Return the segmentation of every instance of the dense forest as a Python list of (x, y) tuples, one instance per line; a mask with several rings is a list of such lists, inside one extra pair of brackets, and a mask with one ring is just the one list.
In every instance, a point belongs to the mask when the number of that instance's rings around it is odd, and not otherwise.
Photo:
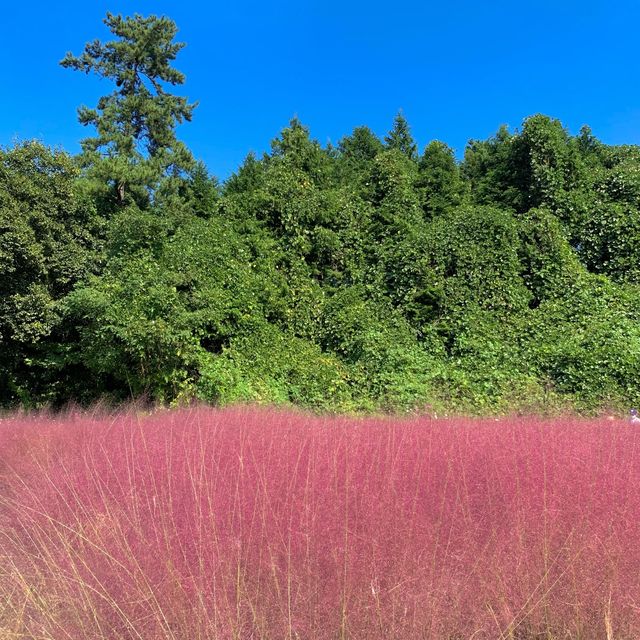
[(532, 115), (515, 132), (502, 127), (488, 140), (470, 140), (460, 162), (446, 144), (435, 140), (420, 151), (401, 112), (383, 140), (363, 125), (334, 145), (318, 143), (299, 119), (293, 119), (261, 157), (251, 154), (228, 180), (220, 184), (176, 137), (176, 126), (198, 114), (195, 106), (173, 92), (185, 77), (172, 65), (183, 45), (175, 41), (176, 25), (168, 18), (106, 15), (115, 40), (89, 43), (79, 57), (68, 53), (61, 65), (111, 80), (114, 89), (93, 108), (81, 107), (78, 118), (93, 131), (76, 157), (33, 140), (0, 151), (0, 405), (29, 407), (145, 397), (152, 402), (287, 403), (323, 411), (455, 410), (475, 413), (619, 407), (640, 401), (640, 146), (606, 146), (585, 127), (575, 136), (550, 116)]

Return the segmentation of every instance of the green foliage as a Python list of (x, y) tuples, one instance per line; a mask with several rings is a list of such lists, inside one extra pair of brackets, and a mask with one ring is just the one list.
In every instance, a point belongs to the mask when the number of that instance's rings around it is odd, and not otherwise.
[(461, 165), (447, 145), (431, 141), (420, 158), (407, 122), (400, 112), (383, 144), (367, 127), (358, 127), (335, 147), (322, 147), (295, 117), (260, 159), (250, 153), (238, 171), (221, 186), (175, 137), (176, 124), (190, 120), (194, 106), (167, 91), (185, 79), (172, 65), (183, 44), (175, 43), (176, 25), (167, 18), (106, 15), (115, 41), (90, 43), (79, 57), (68, 54), (62, 65), (112, 80), (116, 88), (93, 109), (81, 108), (80, 121), (97, 129), (77, 159), (34, 142), (0, 152), (0, 403), (30, 405), (140, 396), (168, 404), (199, 398), (214, 403), (249, 402), (292, 404), (324, 411), (407, 411), (430, 408), (478, 413), (574, 407), (585, 411), (640, 402), (640, 311), (640, 148), (604, 145), (585, 127), (573, 138), (557, 120), (536, 114), (513, 133), (502, 127), (489, 140), (469, 142)]
[(582, 166), (575, 146), (570, 143), (568, 134), (559, 121), (538, 114), (525, 120), (522, 133), (517, 140), (522, 149), (519, 156), (525, 160), (524, 165), (518, 168), (522, 176), (521, 180), (525, 187), (525, 208), (541, 206), (553, 206), (559, 194), (580, 184), (582, 176)]
[(209, 175), (209, 173), (204, 163), (200, 160), (196, 165), (189, 177), (185, 191), (191, 210), (196, 214), (202, 217), (208, 217), (213, 213), (220, 194), (220, 190), (218, 182), (216, 178)]
[(628, 203), (611, 202), (598, 204), (591, 209), (583, 224), (579, 252), (581, 258), (589, 269), (595, 273), (606, 274), (616, 281), (640, 283), (640, 210)]
[(524, 160), (518, 157), (522, 155), (521, 148), (514, 144), (516, 137), (509, 132), (507, 127), (503, 125), (498, 130), (494, 136), (485, 141), (471, 140), (467, 146), (461, 170), (469, 185), (472, 201), (479, 204), (492, 204), (511, 209), (522, 210), (523, 206), (524, 187), (521, 183), (521, 178), (513, 169), (514, 164), (524, 164)]
[(514, 135), (509, 133), (506, 127), (501, 127), (495, 136), (487, 141), (471, 141), (466, 150), (463, 172), (471, 183), (471, 190), (475, 201), (482, 204), (494, 204), (512, 209), (520, 213), (535, 207), (547, 206), (553, 209), (558, 199), (567, 191), (578, 187), (585, 178), (583, 163), (579, 151), (579, 145), (574, 143), (560, 122), (543, 115), (535, 115), (525, 120), (522, 132)]
[(536, 346), (529, 342), (528, 329), (530, 322), (530, 313), (522, 312), (509, 318), (509, 322), (505, 322), (504, 316), (475, 303), (468, 306), (462, 314), (443, 319), (440, 330), (444, 335), (447, 354), (438, 390), (441, 403), (448, 407), (455, 406), (457, 410), (474, 413), (497, 412), (510, 412), (519, 407), (541, 409), (543, 397), (542, 380), (537, 376), (533, 362), (527, 356), (527, 348)]
[(403, 154), (396, 150), (392, 150), (379, 154), (374, 160), (369, 178), (370, 190), (369, 198), (375, 208), (372, 217), (372, 234), (379, 240), (404, 233), (422, 223), (423, 218), (417, 195), (414, 189), (414, 185), (416, 178), (416, 167), (405, 158)]
[(142, 204), (157, 187), (162, 179), (193, 167), (193, 161), (190, 152), (175, 136), (175, 127), (182, 122), (191, 120), (194, 104), (189, 104), (185, 98), (172, 95), (166, 91), (166, 87), (184, 83), (184, 75), (170, 65), (185, 44), (173, 42), (178, 27), (169, 18), (152, 16), (145, 18), (139, 15), (128, 17), (108, 13), (104, 22), (117, 39), (106, 43), (96, 40), (86, 45), (83, 53), (79, 57), (68, 53), (61, 62), (62, 66), (87, 73), (94, 73), (115, 83), (116, 88), (111, 94), (101, 97), (95, 109), (81, 107), (78, 112), (80, 124), (95, 126), (98, 136), (82, 140), (82, 163), (91, 168), (90, 175), (111, 187), (115, 202), (121, 206), (133, 201)]
[(264, 324), (251, 333), (234, 338), (221, 355), (208, 357), (201, 367), (201, 375), (198, 385), (198, 394), (201, 399), (215, 403), (251, 402), (277, 404), (290, 404), (327, 411), (350, 410), (352, 406), (347, 367), (335, 357), (322, 352), (316, 344), (282, 331), (272, 325)]
[(432, 217), (440, 215), (461, 204), (465, 196), (465, 187), (460, 174), (460, 170), (456, 162), (452, 149), (438, 141), (432, 141), (425, 149), (419, 163), (419, 173), (415, 187), (418, 192), (422, 206), (427, 217)]
[(548, 209), (532, 209), (520, 219), (520, 241), (519, 256), (523, 281), (532, 296), (529, 302), (530, 307), (535, 308), (545, 300), (560, 298), (575, 288), (580, 286), (580, 279), (585, 269), (580, 263), (578, 257), (569, 244), (559, 220)]
[(410, 160), (416, 160), (417, 156), (417, 147), (411, 133), (410, 127), (401, 110), (395, 117), (393, 127), (387, 136), (385, 136), (385, 145), (387, 149), (399, 151)]
[(86, 196), (76, 168), (70, 156), (60, 152), (54, 152), (37, 142), (28, 142), (0, 152), (0, 366), (3, 372), (0, 382), (0, 400), (5, 403), (20, 401), (28, 405), (40, 397), (50, 397), (59, 384), (56, 380), (55, 335), (60, 332), (60, 301), (77, 283), (86, 279), (100, 264), (103, 230), (103, 221), (97, 216), (94, 205)]
[(153, 251), (143, 248), (125, 257), (115, 257), (101, 276), (92, 279), (87, 286), (78, 289), (66, 299), (67, 321), (77, 327), (79, 338), (75, 358), (122, 395), (129, 393), (135, 396), (143, 393), (160, 400), (171, 400), (181, 396), (192, 394), (199, 376), (199, 363), (205, 353), (219, 354), (234, 336), (250, 332), (267, 319), (276, 320), (284, 315), (281, 300), (285, 284), (275, 271), (268, 242), (258, 238), (245, 238), (219, 217), (206, 220), (194, 218), (168, 237)]
[(345, 136), (339, 143), (340, 158), (343, 159), (346, 164), (363, 165), (373, 160), (384, 148), (382, 144), (375, 134), (367, 126), (362, 126), (355, 128), (350, 136)]
[(408, 410), (422, 408), (434, 397), (433, 386), (442, 369), (442, 363), (437, 360), (443, 353), (442, 346), (435, 335), (430, 340), (418, 345), (416, 333), (403, 317), (388, 305), (367, 299), (364, 287), (351, 287), (340, 290), (326, 304), (321, 318), (322, 326), (321, 345), (349, 365), (354, 399), (358, 401), (361, 407), (371, 409), (377, 407), (389, 410)]
[(384, 148), (383, 144), (368, 127), (356, 127), (350, 136), (345, 136), (338, 145), (338, 156), (336, 165), (336, 173), (340, 182), (361, 188), (371, 170), (371, 163)]
[(325, 185), (329, 179), (331, 171), (330, 157), (321, 147), (317, 141), (309, 139), (309, 130), (296, 118), (292, 118), (288, 127), (281, 132), (280, 136), (272, 141), (272, 159), (276, 160), (282, 160), (284, 165), (288, 168), (302, 172), (317, 185)]
[(528, 306), (530, 295), (521, 274), (521, 265), (518, 253), (519, 243), (519, 222), (511, 213), (497, 208), (473, 206), (464, 206), (432, 221), (425, 237), (428, 246), (427, 251), (432, 268), (443, 283), (443, 313), (452, 319), (469, 306), (477, 305), (479, 308), (503, 314), (517, 313)]
[(640, 283), (640, 152), (633, 148), (620, 147), (608, 149), (608, 153), (600, 152), (604, 159), (592, 172), (591, 192), (583, 195), (581, 202), (580, 215), (576, 225), (577, 249), (584, 264), (595, 273), (604, 274), (619, 282)]
[(246, 194), (251, 192), (258, 188), (261, 184), (264, 171), (264, 163), (258, 161), (254, 153), (250, 152), (237, 172), (231, 175), (224, 185), (224, 193), (227, 195), (242, 194)]
[(535, 320), (530, 326), (532, 343), (536, 347), (530, 350), (540, 378), (547, 379), (555, 390), (572, 398), (576, 405), (589, 409), (604, 405), (620, 404), (624, 399), (635, 404), (640, 398), (637, 380), (640, 373), (640, 328), (636, 307), (637, 291), (620, 289), (605, 278), (585, 275), (580, 284), (564, 297), (547, 301), (537, 310)]

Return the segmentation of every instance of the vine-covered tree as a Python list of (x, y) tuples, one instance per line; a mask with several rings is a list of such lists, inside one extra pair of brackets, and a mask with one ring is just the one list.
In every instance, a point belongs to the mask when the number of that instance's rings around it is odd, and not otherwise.
[(415, 186), (419, 194), (424, 211), (430, 217), (442, 214), (461, 203), (464, 193), (464, 185), (460, 175), (460, 171), (454, 156), (453, 150), (443, 143), (438, 141), (432, 141), (425, 149), (419, 163), (419, 176)]
[(93, 125), (98, 135), (82, 140), (82, 159), (92, 175), (111, 189), (116, 203), (121, 207), (131, 200), (143, 202), (151, 196), (163, 178), (177, 175), (193, 166), (192, 156), (184, 144), (176, 139), (175, 127), (184, 121), (190, 121), (196, 104), (169, 92), (166, 87), (184, 84), (185, 76), (171, 65), (184, 44), (174, 41), (177, 31), (175, 23), (166, 17), (142, 16), (125, 17), (108, 13), (104, 22), (117, 39), (103, 43), (99, 40), (88, 43), (80, 57), (69, 53), (61, 62), (61, 66), (88, 73), (92, 72), (115, 83), (116, 87), (112, 93), (99, 99), (96, 108), (79, 107), (79, 121), (84, 125)]

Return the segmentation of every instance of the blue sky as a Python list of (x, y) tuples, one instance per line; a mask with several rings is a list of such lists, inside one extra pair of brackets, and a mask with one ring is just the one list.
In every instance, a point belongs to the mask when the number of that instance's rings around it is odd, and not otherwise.
[(99, 0), (50, 2), (10, 2), (3, 6), (2, 99), (0, 103), (0, 146), (33, 137), (75, 153), (80, 139), (91, 132), (76, 122), (76, 108), (81, 104), (94, 106), (98, 96), (113, 90), (108, 83), (57, 66), (66, 52), (80, 53), (86, 41), (111, 36), (101, 20), (107, 12), (167, 15), (177, 21), (180, 40), (188, 43), (175, 64), (188, 78), (180, 93), (200, 102), (192, 123), (180, 127), (180, 136), (215, 175), (225, 179), (252, 149), (259, 154), (295, 114), (321, 143), (334, 142), (364, 123), (381, 136), (387, 132), (398, 109), (402, 109), (421, 148), (433, 138), (449, 143), (460, 156), (469, 138), (487, 138), (503, 123), (516, 129), (527, 115), (541, 112), (559, 118), (574, 134), (585, 123), (606, 143), (640, 143), (640, 3), (625, 0), (618, 2), (520, 2), (451, 0), (445, 3), (419, 2), (355, 2), (330, 0), (307, 2), (225, 2)]

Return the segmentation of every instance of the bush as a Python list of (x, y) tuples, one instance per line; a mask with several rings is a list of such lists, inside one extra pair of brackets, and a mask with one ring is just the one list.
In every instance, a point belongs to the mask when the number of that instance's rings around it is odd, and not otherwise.
[(218, 356), (206, 354), (199, 369), (200, 376), (197, 387), (199, 398), (218, 404), (226, 404), (238, 402), (250, 402), (280, 404), (291, 404), (326, 411), (347, 410), (351, 407), (348, 369), (334, 356), (323, 353), (317, 345), (283, 331), (272, 325), (265, 324), (249, 334), (232, 339), (228, 347)]

